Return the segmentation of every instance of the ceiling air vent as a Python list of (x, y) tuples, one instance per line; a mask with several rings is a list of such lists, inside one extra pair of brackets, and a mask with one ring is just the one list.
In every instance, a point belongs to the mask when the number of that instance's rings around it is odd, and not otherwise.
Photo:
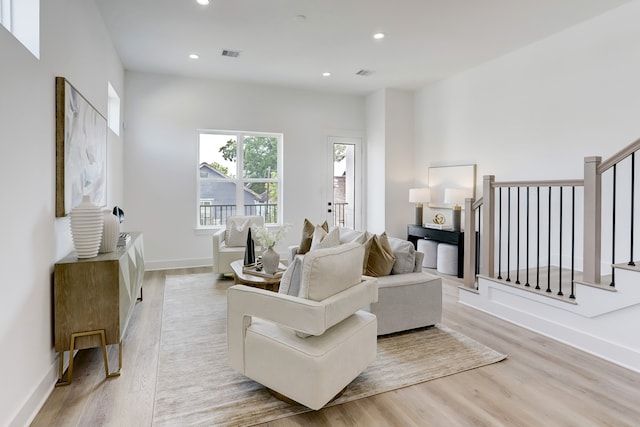
[(222, 56), (232, 57), (235, 58), (239, 56), (240, 52), (241, 51), (226, 50), (225, 48), (222, 52)]
[(358, 71), (357, 70), (356, 75), (365, 76), (369, 76), (373, 74), (375, 72), (371, 70), (362, 69)]

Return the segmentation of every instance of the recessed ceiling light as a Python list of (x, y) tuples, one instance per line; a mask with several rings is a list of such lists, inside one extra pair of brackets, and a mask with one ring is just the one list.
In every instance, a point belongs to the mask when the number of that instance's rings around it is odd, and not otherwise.
[(385, 34), (380, 32), (379, 33), (375, 33), (373, 36), (374, 39), (379, 40), (384, 38), (385, 36)]
[(196, 0), (197, 3), (204, 6), (209, 5), (210, 1), (208, 0)]
[(331, 73), (329, 72), (323, 72), (322, 75), (323, 77), (327, 77), (331, 76)]
[(195, 53), (191, 53), (190, 55), (189, 53), (189, 58), (192, 59), (199, 59), (199, 55)]

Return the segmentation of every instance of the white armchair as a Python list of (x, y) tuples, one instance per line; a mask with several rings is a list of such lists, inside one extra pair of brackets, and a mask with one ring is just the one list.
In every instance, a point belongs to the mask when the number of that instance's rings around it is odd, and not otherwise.
[(262, 216), (231, 216), (226, 219), (226, 228), (216, 231), (213, 235), (212, 239), (213, 261), (213, 272), (219, 274), (231, 274), (233, 271), (230, 265), (232, 262), (244, 258), (248, 228), (254, 226), (264, 226), (264, 219)]
[(272, 292), (241, 285), (230, 286), (227, 296), (227, 329), (229, 365), (235, 370), (277, 392), (314, 410), (320, 409), (357, 377), (376, 357), (377, 320), (375, 315), (360, 309), (378, 300), (376, 279), (361, 276), (364, 246), (356, 244), (347, 244), (332, 248), (315, 250), (306, 254), (302, 263), (298, 296)]

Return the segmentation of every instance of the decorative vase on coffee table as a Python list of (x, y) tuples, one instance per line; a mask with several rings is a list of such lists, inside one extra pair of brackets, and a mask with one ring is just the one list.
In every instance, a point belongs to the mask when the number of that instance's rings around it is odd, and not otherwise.
[(112, 252), (116, 249), (119, 237), (120, 222), (117, 216), (113, 214), (110, 210), (103, 211), (104, 219), (104, 224), (101, 242), (99, 250), (100, 253), (105, 253)]
[(82, 202), (72, 209), (70, 216), (70, 224), (73, 243), (77, 253), (78, 258), (91, 258), (96, 256), (99, 250), (102, 236), (104, 221), (104, 215), (102, 211), (98, 206), (91, 202), (89, 196), (83, 196)]
[(273, 274), (277, 272), (279, 264), (280, 259), (280, 255), (274, 250), (272, 246), (264, 250), (262, 257), (263, 269), (265, 273), (269, 274)]

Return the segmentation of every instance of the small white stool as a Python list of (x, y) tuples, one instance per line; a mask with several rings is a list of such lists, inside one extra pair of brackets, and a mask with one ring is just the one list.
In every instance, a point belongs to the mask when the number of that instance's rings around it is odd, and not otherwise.
[(424, 253), (422, 268), (430, 268), (434, 269), (437, 265), (437, 252), (438, 242), (433, 240), (423, 239), (419, 239), (417, 242), (417, 251)]
[(444, 274), (451, 275), (457, 275), (458, 271), (458, 247), (459, 246), (445, 243), (439, 243), (437, 249), (437, 271)]

